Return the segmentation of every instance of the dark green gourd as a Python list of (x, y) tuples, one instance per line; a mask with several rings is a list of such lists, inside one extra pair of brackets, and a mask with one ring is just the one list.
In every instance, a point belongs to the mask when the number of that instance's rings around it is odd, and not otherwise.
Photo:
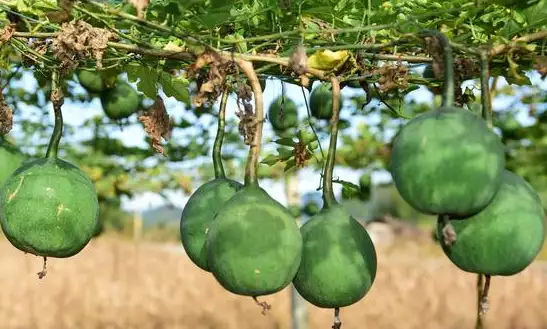
[(133, 87), (124, 81), (117, 81), (113, 88), (105, 90), (101, 93), (101, 102), (105, 115), (109, 118), (115, 120), (121, 120), (129, 117), (138, 111), (141, 105), (141, 97)]
[(276, 132), (283, 132), (291, 128), (294, 128), (298, 126), (298, 114), (297, 107), (293, 100), (287, 97), (280, 96), (272, 102), (269, 108), (268, 114), (268, 118), (273, 127)]
[(81, 86), (87, 91), (91, 93), (100, 93), (107, 89), (100, 73), (83, 70), (79, 70), (77, 74), (78, 80)]
[[(339, 106), (335, 106), (333, 110), (333, 118), (331, 128), (330, 146), (324, 170), (323, 199), (324, 203), (323, 209), (301, 227), (301, 231), (304, 244), (301, 263), (298, 271), (293, 281), (294, 287), (303, 298), (317, 307), (328, 308), (334, 308), (336, 316), (340, 308), (356, 303), (364, 297), (370, 289), (375, 279), (377, 268), (377, 258), (375, 248), (372, 241), (365, 228), (347, 212), (346, 208), (336, 202), (332, 189), (332, 180), (338, 128)], [(340, 86), (333, 79), (334, 103), (338, 104)]]
[[(57, 157), (57, 152), (62, 133), (63, 122), (60, 106), (55, 105), (55, 128), (45, 158), (29, 161), (17, 169), (7, 180), (0, 191), (0, 223), (3, 231), (8, 240), (18, 249), (38, 256), (63, 258), (73, 256), (82, 250), (88, 243), (92, 237), (98, 222), (98, 201), (94, 186), (90, 179), (77, 167)], [(54, 82), (52, 90), (56, 89), (57, 83)]]
[[(319, 86), (312, 90), (310, 97), (310, 104), (309, 104), (312, 116), (318, 119), (329, 120), (332, 116), (332, 93), (330, 87), (325, 83), (321, 83)], [(343, 106), (341, 98), (339, 101), (339, 107)]]
[[(443, 239), (440, 240), (444, 252), (455, 265), (464, 271), (487, 275), (496, 275), (507, 276), (517, 274), (529, 266), (538, 254), (543, 246), (545, 237), (545, 223), (543, 206), (537, 193), (524, 179), (512, 172), (505, 170), (503, 174), (500, 188), (493, 200), (486, 208), (477, 214), (463, 219), (453, 219), (449, 222), (454, 228), (458, 238), (451, 246), (447, 246)], [(442, 236), (443, 222), (439, 222), (437, 229), (438, 236)]]
[[(225, 203), (215, 216), (207, 236), (206, 249), (208, 266), (218, 282), (227, 290), (235, 294), (255, 297), (275, 293), (286, 287), (294, 277), (300, 263), (302, 247), (302, 238), (295, 219), (288, 210), (270, 196), (259, 185), (257, 179), (258, 158), (262, 133), (262, 123), (259, 119), (254, 135), (253, 144), (250, 148), (245, 175), (245, 184), (232, 198)], [(263, 117), (262, 94), (254, 71), (250, 77), (254, 93), (256, 117)]]
[(463, 217), (472, 215), (484, 209), (492, 200), (499, 188), (505, 163), (503, 144), (498, 136), (491, 130), (480, 116), (454, 105), (453, 61), (451, 48), (445, 36), (437, 32), (427, 31), (439, 37), (444, 50), (444, 91), (442, 107), (421, 115), (409, 121), (401, 130), (393, 143), (391, 163), (391, 171), (395, 185), (403, 198), (412, 206), (423, 213)]
[(209, 227), (217, 212), (242, 186), (239, 182), (226, 178), (221, 157), (221, 150), (224, 137), (225, 121), (225, 113), (228, 96), (228, 93), (224, 93), (221, 101), (218, 118), (218, 128), (216, 137), (213, 148), (213, 161), (215, 178), (199, 187), (191, 196), (187, 202), (183, 210), (180, 223), (180, 232), (183, 247), (192, 262), (202, 269), (208, 271), (205, 243)]

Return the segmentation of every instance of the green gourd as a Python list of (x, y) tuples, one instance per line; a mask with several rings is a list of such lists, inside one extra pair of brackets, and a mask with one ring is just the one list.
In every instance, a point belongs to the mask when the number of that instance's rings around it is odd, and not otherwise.
[[(502, 177), (502, 182), (498, 192), (493, 200), (487, 207), (477, 214), (463, 219), (451, 219), (450, 223), (453, 227), (457, 235), (457, 239), (451, 246), (447, 246), (444, 239), (439, 239), (444, 252), (455, 265), (462, 270), (469, 272), (487, 275), (511, 276), (522, 271), (532, 263), (544, 245), (545, 235), (545, 227), (544, 210), (538, 194), (524, 179), (512, 172), (505, 170)], [(442, 237), (442, 230), (445, 224), (441, 221), (437, 226), (437, 235)]]
[(127, 118), (134, 114), (141, 107), (141, 97), (133, 87), (124, 81), (118, 81), (113, 87), (102, 92), (100, 98), (105, 115), (111, 119), (116, 120)]
[[(331, 119), (332, 113), (332, 93), (328, 85), (324, 83), (322, 83), (312, 91), (310, 95), (310, 104), (309, 104), (312, 116), (318, 119), (327, 120)], [(341, 108), (342, 104), (341, 98), (339, 101), (339, 105)]]
[(228, 94), (224, 93), (222, 97), (218, 118), (218, 128), (216, 137), (213, 148), (213, 160), (215, 175), (214, 179), (202, 185), (191, 195), (184, 208), (181, 216), (180, 225), (180, 231), (182, 244), (184, 249), (192, 262), (205, 271), (209, 271), (205, 248), (205, 242), (210, 225), (219, 209), (242, 187), (242, 184), (226, 177), (221, 158), (221, 151), (225, 130), (225, 111), (227, 102)]
[[(318, 214), (314, 216), (301, 227), (303, 242), (302, 259), (297, 273), (293, 281), (294, 287), (305, 300), (318, 307), (335, 309), (335, 314), (339, 313), (339, 308), (351, 305), (362, 299), (370, 289), (376, 277), (377, 265), (377, 258), (375, 248), (372, 241), (365, 228), (347, 212), (346, 208), (336, 202), (332, 189), (332, 178), (338, 129), (339, 108), (337, 104), (332, 111), (335, 124), (331, 125), (330, 146), (324, 170), (323, 199), (324, 203), (323, 208)], [(332, 88), (339, 92), (339, 85)], [(335, 94), (334, 98), (338, 98), (339, 94)]]
[[(206, 243), (207, 262), (210, 270), (222, 287), (235, 294), (256, 297), (277, 292), (289, 285), (297, 271), (300, 263), (302, 248), (302, 238), (296, 221), (289, 211), (260, 187), (257, 180), (258, 162), (262, 132), (262, 121), (258, 120), (255, 130), (253, 145), (250, 149), (245, 175), (245, 185), (230, 198), (217, 213), (208, 232)], [(263, 114), (262, 93), (259, 87), (254, 93), (256, 117), (261, 118)], [(258, 80), (255, 75), (251, 80)]]
[(268, 118), (273, 127), (275, 131), (282, 132), (286, 131), (291, 128), (294, 128), (298, 126), (298, 114), (297, 107), (294, 101), (287, 97), (280, 96), (272, 102), (269, 108), (268, 114)]
[(81, 86), (87, 91), (91, 93), (99, 93), (103, 92), (106, 88), (103, 79), (99, 73), (84, 70), (80, 70), (77, 74), (78, 80)]
[(391, 162), (391, 171), (395, 185), (404, 200), (416, 209), (426, 214), (447, 215), (454, 217), (465, 217), (479, 212), (491, 202), (499, 188), (505, 163), (504, 147), (499, 137), (491, 130), (480, 116), (454, 105), (453, 62), (451, 48), (445, 36), (437, 32), (427, 31), (427, 35), (438, 35), (444, 50), (445, 74), (443, 103), (441, 107), (413, 118), (400, 131), (393, 142)]
[[(98, 222), (98, 201), (94, 186), (90, 179), (77, 167), (57, 157), (59, 143), (61, 138), (63, 122), (60, 106), (55, 106), (55, 126), (45, 158), (36, 159), (25, 163), (20, 167), (9, 177), (0, 190), (0, 222), (2, 230), (9, 241), (19, 250), (39, 256), (63, 258), (70, 257), (78, 253), (88, 244), (94, 233)], [(58, 78), (54, 75), (53, 90), (57, 87)]]

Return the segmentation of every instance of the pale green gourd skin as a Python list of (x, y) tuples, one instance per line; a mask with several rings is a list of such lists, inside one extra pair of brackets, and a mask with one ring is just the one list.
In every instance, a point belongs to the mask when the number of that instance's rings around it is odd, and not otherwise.
[(296, 289), (303, 298), (317, 307), (326, 308), (339, 308), (351, 305), (362, 299), (371, 288), (376, 276), (377, 266), (377, 256), (373, 242), (364, 227), (347, 213), (342, 205), (336, 204), (314, 216), (301, 227), (303, 242), (302, 260), (298, 271), (293, 283)]
[(205, 271), (209, 271), (207, 264), (205, 245), (208, 230), (217, 212), (243, 185), (227, 178), (217, 178), (202, 185), (192, 194), (184, 208), (181, 216), (180, 229), (182, 244), (187, 254), (193, 263)]
[(80, 252), (90, 241), (98, 223), (98, 201), (94, 185), (85, 173), (75, 166), (63, 160), (46, 158), (28, 162), (18, 169), (6, 182), (0, 191), (0, 223), (3, 231), (9, 241), (18, 249), (38, 256), (64, 258), (73, 256)]
[(227, 290), (235, 294), (254, 297), (271, 294), (280, 291), (290, 284), (296, 273), (301, 260), (302, 246), (302, 238), (297, 224), (294, 218), (285, 207), (272, 198), (262, 189), (256, 185), (250, 185), (242, 188), (220, 209), (214, 219), (207, 236), (206, 248), (208, 265), (211, 272), (222, 286)]

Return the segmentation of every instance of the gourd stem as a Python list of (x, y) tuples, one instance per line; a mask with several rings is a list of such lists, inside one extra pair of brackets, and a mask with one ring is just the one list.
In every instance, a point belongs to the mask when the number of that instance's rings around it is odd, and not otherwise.
[(443, 51), (444, 73), (443, 97), (442, 102), (442, 107), (449, 107), (454, 105), (455, 99), (454, 71), (453, 66), (453, 59), (452, 48), (448, 39), (444, 34), (438, 31), (434, 30), (425, 29), (425, 30), (420, 31), (419, 35), (423, 38), (424, 37), (435, 37), (438, 39)]
[(481, 90), (482, 116), (491, 130), (493, 127), (492, 119), (491, 98), (489, 84), (490, 73), (489, 70), (489, 63), (488, 54), (483, 51), (480, 56), (481, 70)]
[(222, 94), (220, 106), (218, 116), (218, 128), (213, 147), (213, 164), (214, 168), (215, 178), (226, 178), (224, 168), (222, 163), (221, 152), (224, 137), (225, 133), (225, 116), (226, 108), (228, 97), (228, 88)]
[(483, 329), (484, 327), (483, 322), (483, 318), (481, 312), (482, 293), (483, 289), (483, 280), (484, 276), (481, 274), (477, 274), (477, 288), (476, 286), (477, 292), (477, 315), (476, 320), (475, 329)]
[(250, 147), (246, 166), (244, 182), (246, 186), (251, 185), (257, 185), (258, 183), (257, 175), (258, 167), (258, 159), (260, 154), (262, 135), (264, 111), (263, 110), (263, 93), (258, 78), (251, 62), (243, 60), (238, 60), (238, 65), (248, 78), (254, 95), (255, 107), (255, 117), (252, 128), (253, 136)]
[(332, 179), (335, 160), (339, 118), (340, 110), (340, 85), (337, 77), (331, 77), (332, 91), (332, 115), (330, 121), (331, 128), (330, 129), (330, 142), (323, 175), (323, 194), (324, 208), (327, 208), (336, 202), (333, 191), (332, 183)]
[(59, 72), (56, 68), (52, 74), (51, 82), (52, 82), (50, 99), (53, 105), (54, 112), (55, 118), (54, 130), (51, 137), (46, 154), (46, 158), (55, 159), (58, 157), (58, 150), (63, 131), (63, 118), (61, 108), (64, 102), (64, 99), (61, 88), (59, 84), (60, 77)]

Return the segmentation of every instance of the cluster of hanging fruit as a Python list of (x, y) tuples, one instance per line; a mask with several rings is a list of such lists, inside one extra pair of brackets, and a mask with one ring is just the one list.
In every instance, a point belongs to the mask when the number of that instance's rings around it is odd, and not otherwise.
[(142, 98), (130, 84), (125, 81), (118, 79), (114, 81), (110, 81), (106, 79), (99, 73), (83, 70), (77, 71), (77, 77), (80, 84), (89, 94), (99, 96), (103, 109), (105, 115), (112, 120), (120, 120), (128, 118), (142, 108)]
[[(213, 274), (217, 281), (227, 290), (235, 294), (256, 298), (278, 292), (292, 283), (302, 297), (318, 307), (335, 309), (336, 321), (339, 328), (339, 308), (353, 304), (362, 299), (370, 289), (376, 276), (377, 264), (375, 247), (365, 228), (346, 211), (335, 199), (332, 187), (332, 175), (334, 164), (340, 107), (340, 90), (338, 80), (334, 78), (328, 96), (330, 109), (319, 113), (324, 119), (329, 112), (332, 118), (330, 145), (324, 170), (323, 196), (324, 208), (312, 211), (314, 216), (300, 228), (288, 209), (275, 200), (260, 187), (256, 177), (257, 155), (260, 150), (260, 139), (251, 147), (243, 184), (225, 177), (220, 155), (224, 129), (224, 117), (227, 95), (223, 96), (220, 106), (218, 131), (213, 150), (213, 161), (216, 178), (202, 185), (190, 197), (181, 215), (180, 228), (182, 244), (189, 258), (200, 268)], [(296, 105), (288, 99), (281, 98), (274, 101), (269, 111), (269, 117), (274, 129), (283, 130), (296, 121)], [(263, 112), (261, 91), (254, 87), (256, 116), (261, 117)], [(284, 112), (284, 121), (278, 117)], [(261, 123), (257, 134), (261, 136)]]
[(55, 127), (45, 157), (28, 160), (5, 140), (1, 139), (2, 174), (6, 176), (0, 177), (0, 225), (8, 241), (18, 249), (44, 258), (44, 270), (38, 273), (40, 278), (46, 274), (46, 257), (67, 258), (79, 253), (90, 241), (98, 224), (98, 200), (94, 185), (90, 179), (82, 170), (70, 163), (58, 158), (58, 150), (63, 128), (63, 122), (61, 108), (63, 99), (57, 87), (59, 78), (57, 73), (53, 73), (52, 98), (55, 115)]
[(544, 210), (537, 192), (520, 176), (505, 169), (505, 151), (501, 140), (483, 118), (472, 112), (454, 105), (453, 59), (449, 42), (443, 34), (432, 31), (425, 31), (424, 36), (438, 38), (444, 50), (444, 89), (442, 106), (435, 110), (418, 116), (407, 123), (396, 137), (393, 144), (391, 170), (395, 185), (402, 197), (412, 206), (423, 213), (438, 216), (437, 232), (444, 252), (453, 263), (462, 270), (483, 275), (489, 280), (491, 276), (507, 276), (519, 273), (531, 264), (542, 248), (545, 236)]

